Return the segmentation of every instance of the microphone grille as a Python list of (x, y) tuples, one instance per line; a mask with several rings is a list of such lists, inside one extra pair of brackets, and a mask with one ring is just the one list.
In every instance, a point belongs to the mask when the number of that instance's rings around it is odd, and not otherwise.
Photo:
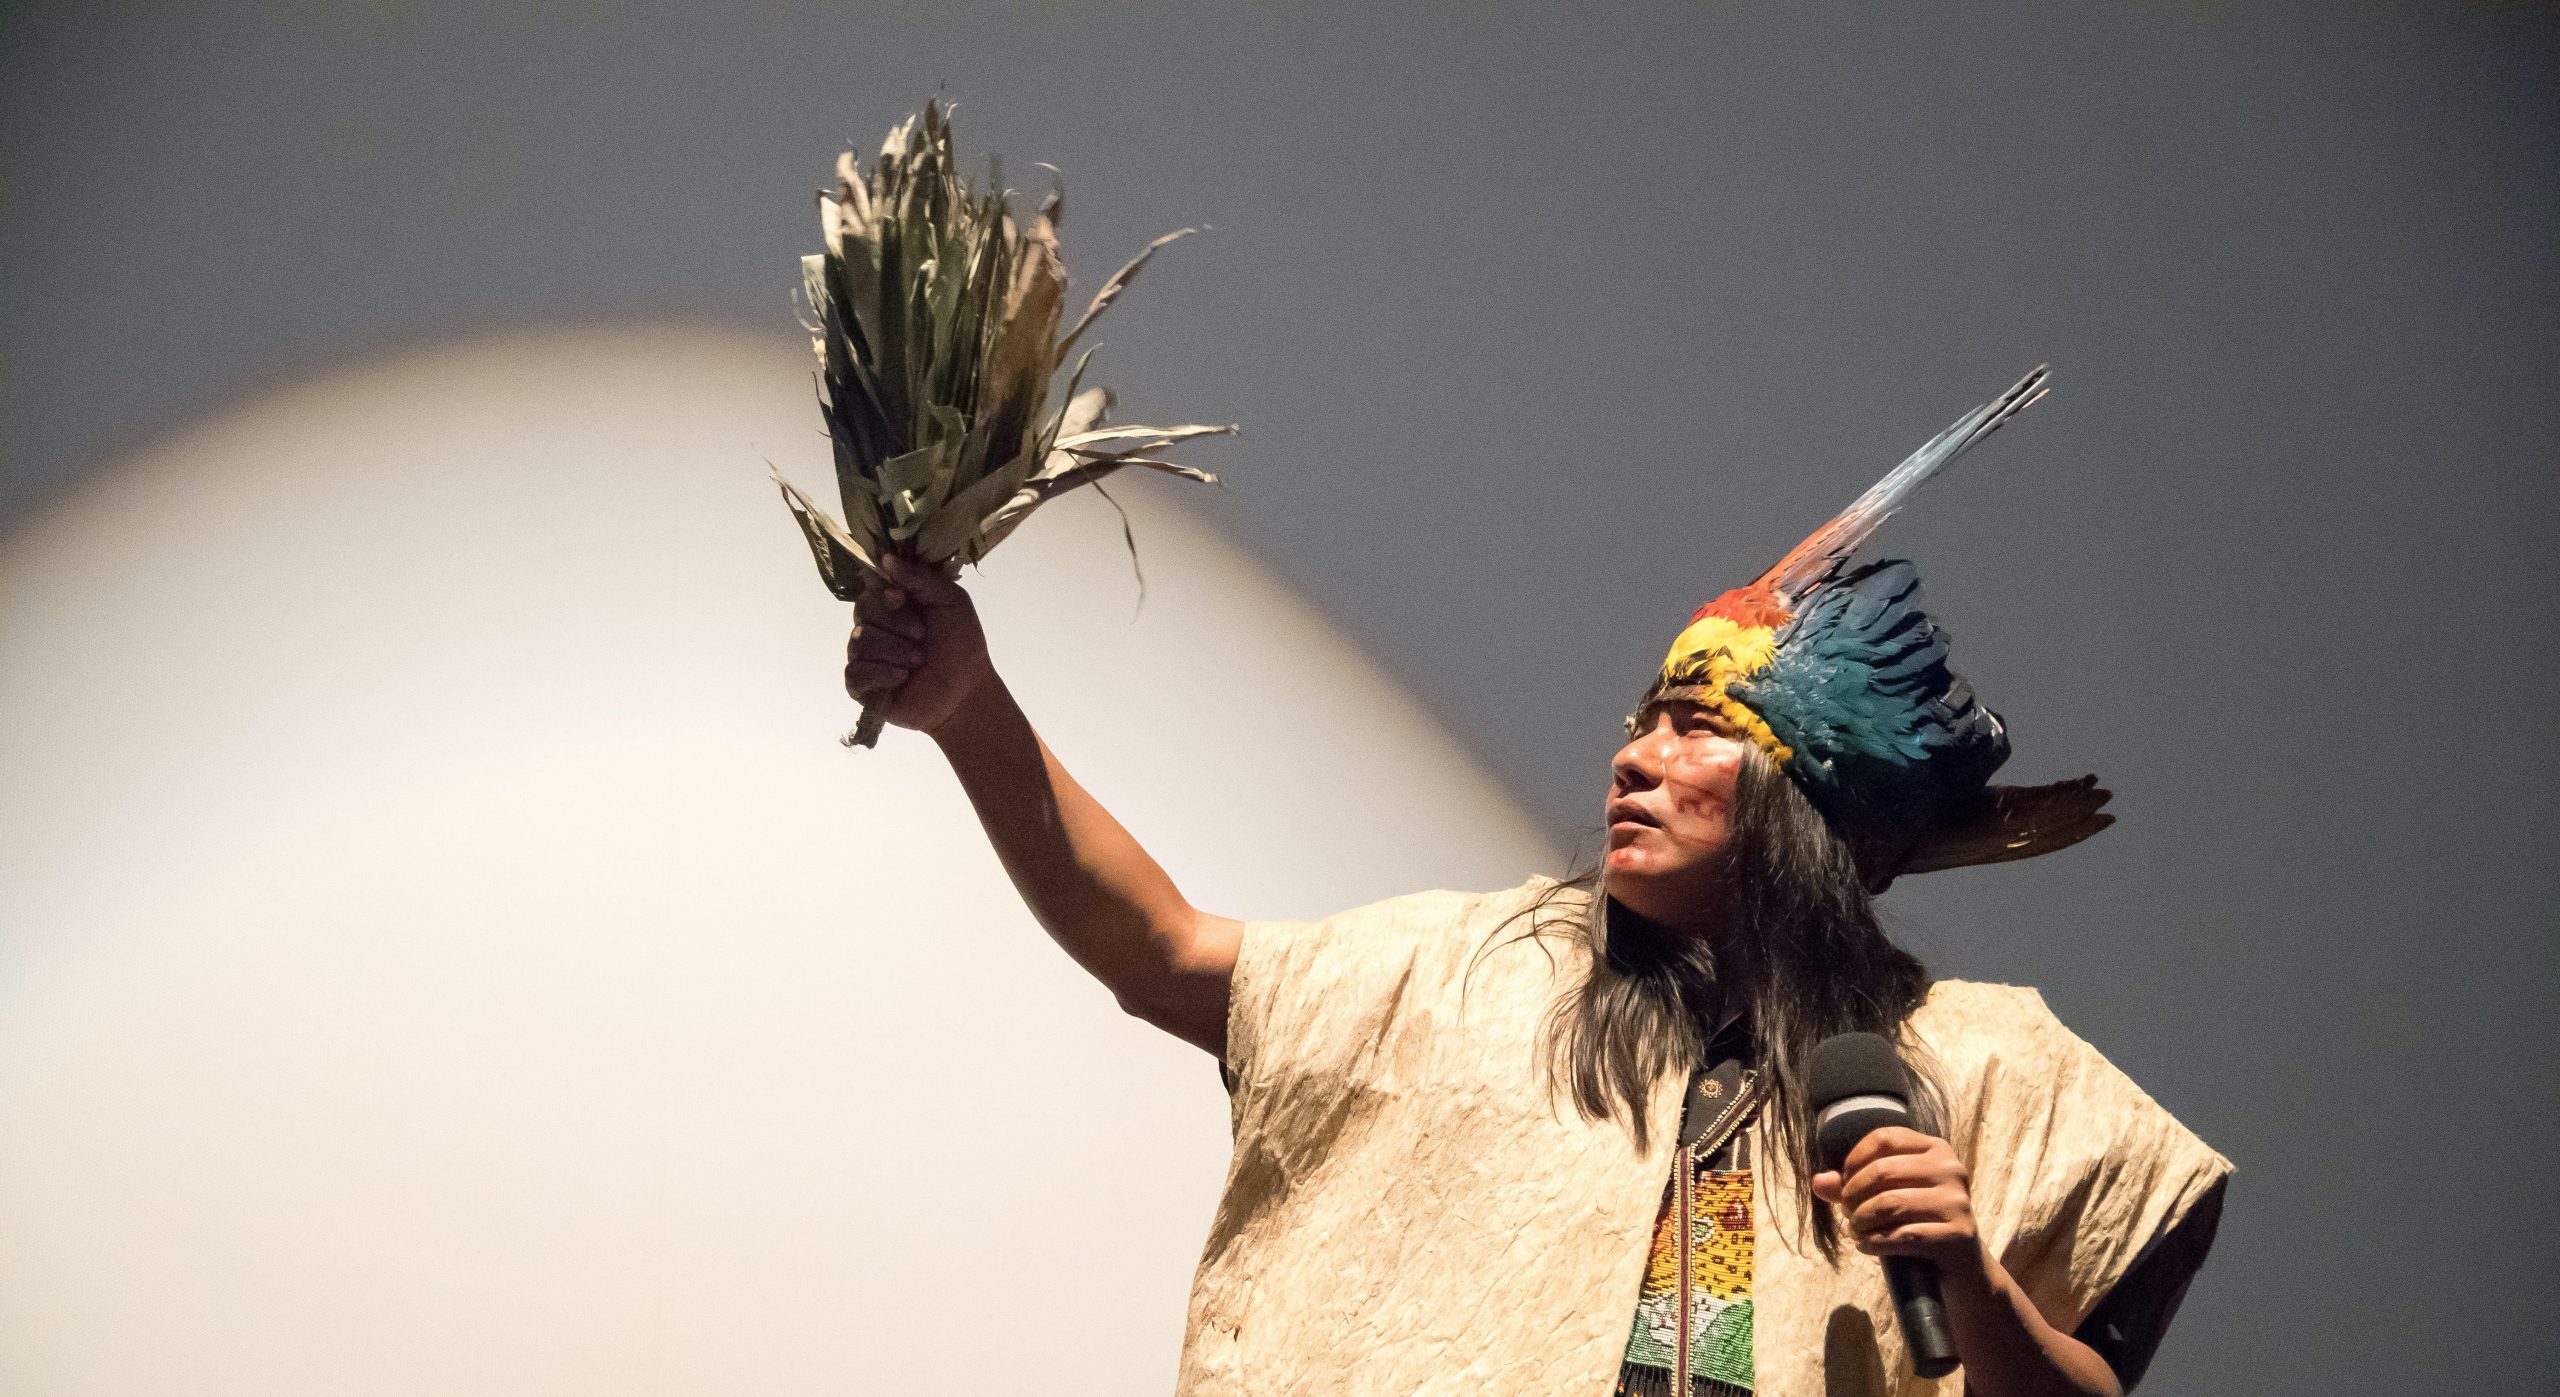
[(1855, 1096), (1880, 1095), (1907, 1101), (1909, 1092), (1907, 1071), (1892, 1042), (1872, 1033), (1846, 1033), (1828, 1038), (1815, 1045), (1807, 1060), (1806, 1079), (1808, 1104), (1816, 1113), (1841, 1100)]

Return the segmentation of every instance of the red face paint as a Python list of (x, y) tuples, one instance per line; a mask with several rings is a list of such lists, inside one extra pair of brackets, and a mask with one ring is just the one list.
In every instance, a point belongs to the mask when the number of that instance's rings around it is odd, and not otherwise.
[(1746, 744), (1709, 711), (1695, 704), (1674, 703), (1650, 713), (1651, 725), (1638, 731), (1617, 753), (1606, 811), (1608, 847), (1605, 862), (1613, 895), (1646, 917), (1678, 925), (1687, 910), (1706, 906), (1721, 854), (1730, 836), (1733, 792)]

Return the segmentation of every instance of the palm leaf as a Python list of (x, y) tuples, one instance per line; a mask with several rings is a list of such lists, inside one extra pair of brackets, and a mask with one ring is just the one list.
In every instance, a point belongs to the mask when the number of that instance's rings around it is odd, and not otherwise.
[[(1234, 433), (1234, 425), (1104, 426), (1114, 399), (1108, 390), (1081, 386), (1092, 351), (1080, 355), (1053, 407), (1050, 384), (1090, 325), (1122, 295), (1157, 250), (1197, 230), (1186, 228), (1158, 238), (1112, 275), (1063, 335), (1067, 279), (1056, 235), (1064, 201), (1054, 189), (1027, 221), (1015, 218), (995, 161), (983, 186), (960, 177), (947, 109), (936, 100), (892, 129), (868, 169), (853, 151), (838, 157), (833, 185), (819, 193), (822, 251), (802, 259), (802, 282), (842, 515), (841, 523), (776, 475), (824, 583), (840, 600), (857, 598), (887, 552), (944, 569), (978, 561), (1044, 502), (1132, 465), (1209, 483), (1216, 477), (1155, 454), (1199, 437)], [(878, 728), (867, 713), (853, 740), (867, 744)]]

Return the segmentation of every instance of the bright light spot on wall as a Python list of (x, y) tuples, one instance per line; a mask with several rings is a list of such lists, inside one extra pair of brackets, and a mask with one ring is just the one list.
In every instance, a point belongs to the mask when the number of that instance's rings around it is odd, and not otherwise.
[[(1126, 1018), (1029, 923), (928, 743), (894, 732), (875, 753), (842, 751), (844, 609), (823, 594), (759, 457), (816, 486), (826, 479), (803, 353), (789, 339), (658, 328), (535, 334), (416, 354), (277, 393), (156, 444), (0, 541), (0, 1391), (57, 1394), (716, 1394), (1004, 1389), (1116, 1395), (1170, 1386), (1186, 1288), (1226, 1161), (1225, 1102), (1209, 1059)], [(1557, 861), (1509, 798), (1417, 707), (1283, 585), (1149, 488), (1130, 488), (1151, 588), (1138, 617), (1116, 519), (1096, 500), (1065, 502), (1018, 534), (975, 583), (1002, 666), (1057, 749), (1205, 907), (1242, 916), (1312, 915), (1422, 886), (1504, 887)], [(1212, 464), (1240, 475), (1260, 467), (1246, 442)]]

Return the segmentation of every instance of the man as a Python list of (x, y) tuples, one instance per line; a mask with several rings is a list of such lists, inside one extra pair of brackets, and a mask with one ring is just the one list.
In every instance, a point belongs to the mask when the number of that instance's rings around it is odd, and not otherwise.
[[(2109, 824), (2094, 778), (2029, 789), (1988, 784), (2007, 752), (2005, 729), (1954, 674), (1906, 563), (1849, 568), (1850, 554), (1928, 477), (2042, 394), (2042, 370), (1942, 434), (1755, 582), (1700, 607), (1638, 705), (1607, 786), (1607, 849), (1593, 874), (1490, 894), (1418, 893), (1312, 923), (1244, 922), (1200, 911), (1042, 743), (994, 670), (968, 597), (950, 580), (898, 560), (858, 605), (847, 689), (940, 744), (1034, 917), (1133, 1014), (1220, 1058), (1233, 1099), (1236, 1152), (1192, 1297), (1180, 1382), (1185, 1394), (1373, 1393), (1794, 1394), (1941, 1391), (1910, 1371), (1879, 1266), (1840, 1248), (1934, 1264), (1963, 1370), (1946, 1388), (1994, 1397), (2120, 1393), (2138, 1377), (2210, 1241), (2228, 1166), (2020, 989), (1932, 981), (1878, 930), (1871, 898), (1900, 874), (2038, 855), (2077, 842)], [(1816, 1042), (1851, 1031), (1893, 1038), (1910, 1067), (1916, 1127), (1878, 1129), (1829, 1170), (1810, 1155), (1804, 1063)]]

